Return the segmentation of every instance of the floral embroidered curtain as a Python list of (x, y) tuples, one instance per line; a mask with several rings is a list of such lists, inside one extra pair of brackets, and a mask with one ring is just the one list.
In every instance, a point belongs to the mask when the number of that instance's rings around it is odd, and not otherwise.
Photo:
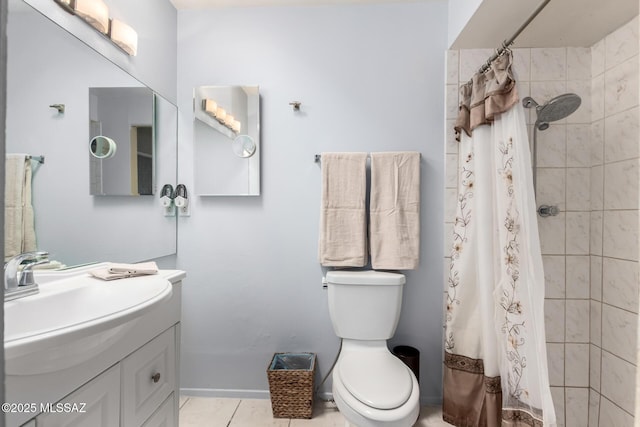
[(476, 74), (470, 82), (462, 86), (459, 114), (455, 127), (459, 140), (458, 197), (447, 291), (443, 415), (446, 421), (457, 426), (556, 426), (556, 421), (549, 387), (544, 326), (544, 276), (537, 225), (529, 146), (523, 107), (519, 101), (512, 69), (512, 55), (509, 51), (496, 60), (485, 74)]

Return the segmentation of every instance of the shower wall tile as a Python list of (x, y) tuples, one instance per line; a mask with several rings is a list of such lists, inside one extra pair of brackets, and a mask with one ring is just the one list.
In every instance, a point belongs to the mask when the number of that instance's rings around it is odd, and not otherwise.
[(446, 163), (445, 168), (446, 173), (445, 182), (445, 188), (457, 188), (458, 172), (458, 154), (445, 154)]
[(553, 402), (556, 415), (557, 423), (557, 427), (564, 427), (565, 423), (565, 387), (551, 387), (551, 394)]
[(550, 386), (564, 386), (565, 375), (564, 371), (565, 363), (565, 345), (561, 343), (547, 343), (547, 356), (549, 375)]
[(604, 159), (607, 163), (640, 157), (640, 150), (638, 142), (639, 128), (639, 115), (638, 106), (611, 116), (605, 119), (604, 134), (604, 139), (605, 143), (604, 150)]
[(565, 300), (559, 300), (545, 299), (545, 324), (546, 338), (547, 342), (563, 343), (565, 340)]
[(639, 286), (640, 280), (639, 269), (639, 265), (637, 261), (631, 261), (609, 258), (603, 258), (603, 302), (632, 312), (637, 313), (639, 305)]
[(566, 80), (567, 72), (567, 57), (565, 48), (531, 48), (531, 81), (541, 81)]
[(588, 424), (589, 394), (589, 388), (573, 388), (567, 387), (565, 393), (565, 416), (566, 418), (565, 427), (583, 427)]
[(542, 256), (545, 276), (545, 298), (559, 298), (563, 299), (566, 297), (565, 290), (565, 256)]
[(566, 135), (567, 137), (566, 142), (567, 164), (568, 167), (591, 167), (591, 158), (590, 135), (591, 128), (590, 124), (572, 124), (566, 126), (567, 130)]
[(567, 168), (566, 201), (566, 210), (571, 211), (589, 211), (591, 208), (591, 204), (590, 200), (591, 194), (590, 188), (591, 168)]
[(460, 63), (459, 82), (467, 82), (487, 60), (495, 51), (492, 49), (465, 49), (460, 51), (459, 59)]
[(446, 121), (446, 131), (445, 129), (446, 137), (446, 145), (445, 150), (446, 154), (454, 154), (458, 153), (458, 147), (459, 143), (455, 138), (455, 132), (454, 127), (455, 123), (455, 119), (450, 119)]
[(599, 425), (603, 427), (634, 427), (634, 419), (632, 415), (626, 412), (607, 399), (603, 397), (600, 400), (600, 411)]
[(446, 85), (446, 119), (456, 119), (458, 111), (458, 98), (459, 90), (458, 85)]
[(604, 73), (605, 69), (605, 41), (606, 40), (602, 39), (591, 47), (591, 72), (592, 78)]
[(637, 57), (634, 57), (605, 72), (605, 111), (609, 114), (614, 114), (636, 106), (638, 105), (638, 76), (639, 66)]
[(600, 165), (604, 163), (605, 122), (604, 119), (600, 118), (602, 119), (592, 122), (591, 127), (590, 137), (591, 155), (591, 166)]
[(604, 165), (604, 210), (621, 209), (637, 209), (639, 200), (638, 196), (640, 175), (640, 159), (635, 159), (622, 161)]
[(603, 249), (603, 211), (592, 211), (590, 215), (590, 254), (595, 255), (602, 255)]
[(605, 37), (605, 64), (607, 70), (621, 63), (638, 54), (638, 17), (636, 17), (612, 33)]
[(566, 298), (585, 299), (590, 299), (590, 294), (589, 278), (590, 270), (590, 256), (566, 256)]
[[(453, 236), (453, 232), (454, 222), (448, 222), (444, 224), (444, 243), (443, 252), (446, 257), (450, 257), (450, 253), (452, 249)], [(448, 265), (446, 271), (445, 269), (445, 274), (448, 274)]]
[(594, 390), (590, 390), (589, 395), (589, 412), (588, 417), (589, 415), (588, 427), (599, 427), (599, 423), (598, 421), (599, 417), (600, 401), (600, 394)]
[(589, 300), (576, 300), (566, 299), (566, 324), (565, 341), (568, 343), (589, 343), (590, 337), (590, 325), (589, 321), (590, 315), (590, 304)]
[[(561, 211), (565, 210), (566, 178), (566, 172), (565, 168), (539, 168), (537, 170), (537, 181), (536, 198), (538, 205), (543, 204), (554, 205), (558, 206)], [(552, 219), (550, 217), (545, 219)]]
[[(566, 81), (539, 81), (532, 79), (531, 84), (531, 96), (541, 105), (553, 98), (561, 94), (566, 93), (567, 85)], [(567, 120), (561, 120), (553, 123), (558, 124), (564, 123)]]
[(590, 252), (590, 212), (566, 212), (566, 254), (577, 255), (588, 255)]
[(537, 131), (537, 167), (555, 167), (564, 168), (566, 165), (566, 126), (562, 125), (556, 125), (552, 124), (546, 131)]
[[(589, 344), (573, 344), (567, 343), (565, 346), (565, 386), (570, 387), (589, 387)], [(566, 421), (569, 422), (569, 416)], [(586, 399), (584, 403), (586, 404)]]
[(603, 240), (603, 255), (609, 257), (633, 260), (637, 261), (639, 252), (638, 243), (638, 210), (632, 210), (628, 211), (604, 211)]
[(567, 123), (579, 123), (586, 124), (591, 123), (591, 80), (575, 80), (567, 82), (567, 92), (577, 94), (581, 99), (581, 103), (577, 110), (566, 118)]
[(614, 354), (630, 363), (635, 363), (636, 351), (638, 315), (603, 303), (602, 310), (602, 349)]
[(531, 80), (530, 75), (531, 77), (531, 49), (527, 48), (518, 48), (512, 49), (513, 55), (513, 67), (516, 74), (516, 79), (520, 81), (525, 81), (527, 82)]
[(602, 338), (602, 304), (596, 301), (590, 300), (590, 342), (600, 347)]
[(445, 221), (449, 222), (453, 222), (455, 220), (457, 205), (457, 189), (445, 189)]
[(592, 65), (591, 52), (591, 48), (577, 47), (569, 47), (567, 50), (567, 80), (582, 80), (591, 79), (591, 69)]
[[(538, 225), (540, 237), (541, 249), (542, 253), (548, 255), (559, 255), (565, 253), (565, 214), (562, 212), (556, 216), (544, 218), (538, 217)], [(543, 204), (540, 201), (539, 204)]]
[(603, 274), (603, 258), (600, 256), (595, 256), (590, 256), (591, 264), (590, 282), (591, 288), (591, 299), (597, 301), (602, 301), (603, 287), (603, 282), (602, 278)]
[[(635, 366), (620, 358), (606, 351), (602, 351), (602, 367), (601, 394), (630, 414), (634, 412), (635, 394)], [(601, 425), (614, 426), (618, 426), (621, 424), (603, 424), (601, 418)]]
[(591, 209), (594, 210), (603, 210), (604, 206), (604, 165), (599, 165), (591, 168), (591, 176), (590, 180), (591, 184), (591, 197), (590, 195)]
[(602, 351), (598, 346), (591, 344), (590, 347), (590, 354), (589, 358), (590, 370), (590, 378), (589, 383), (590, 387), (596, 391), (600, 390), (601, 364), (601, 357)]
[(448, 50), (446, 54), (446, 84), (452, 85), (458, 85), (459, 67), (459, 50)]
[(605, 102), (605, 76), (606, 75), (602, 74), (597, 76), (592, 79), (591, 90), (591, 103), (592, 121), (596, 121), (604, 118)]

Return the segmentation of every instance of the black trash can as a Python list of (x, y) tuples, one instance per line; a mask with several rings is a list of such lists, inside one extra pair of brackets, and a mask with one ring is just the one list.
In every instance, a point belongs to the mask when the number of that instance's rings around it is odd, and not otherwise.
[(408, 366), (414, 374), (419, 384), (420, 377), (419, 373), (420, 369), (420, 352), (416, 348), (409, 346), (401, 345), (393, 347), (392, 353)]

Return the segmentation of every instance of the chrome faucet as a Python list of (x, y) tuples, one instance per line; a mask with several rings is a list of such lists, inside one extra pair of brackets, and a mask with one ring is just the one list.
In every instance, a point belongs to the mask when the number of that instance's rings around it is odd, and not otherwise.
[[(4, 266), (4, 277), (5, 301), (11, 300), (38, 293), (39, 289), (33, 275), (33, 267), (37, 265), (49, 262), (48, 256), (48, 252), (40, 251), (35, 252), (29, 252), (20, 254), (10, 259)], [(23, 269), (19, 272), (19, 265), (26, 264)]]

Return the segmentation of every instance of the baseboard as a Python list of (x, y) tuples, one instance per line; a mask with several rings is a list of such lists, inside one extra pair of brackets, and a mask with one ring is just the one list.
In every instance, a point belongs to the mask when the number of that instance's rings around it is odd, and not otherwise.
[[(180, 391), (181, 396), (194, 397), (225, 398), (248, 399), (270, 399), (269, 390), (248, 390), (226, 389), (213, 389), (191, 388), (182, 388)], [(442, 403), (442, 397), (422, 396), (420, 400), (422, 406), (440, 406)], [(317, 397), (322, 400), (328, 401), (333, 400), (333, 396), (331, 392), (320, 392)]]
[(181, 396), (194, 397), (226, 398), (253, 399), (269, 399), (270, 395), (268, 390), (247, 390), (225, 389), (212, 389), (190, 388), (181, 388), (180, 391)]

